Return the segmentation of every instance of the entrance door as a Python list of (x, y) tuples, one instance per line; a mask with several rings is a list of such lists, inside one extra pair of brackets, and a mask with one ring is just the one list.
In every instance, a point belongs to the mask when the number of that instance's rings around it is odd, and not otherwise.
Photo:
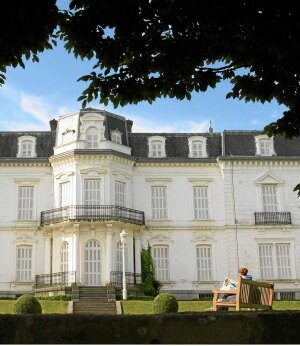
[(85, 247), (84, 261), (85, 261), (84, 265), (85, 271), (85, 284), (91, 286), (99, 286), (101, 283), (101, 250), (100, 243), (96, 240), (92, 240), (88, 241)]

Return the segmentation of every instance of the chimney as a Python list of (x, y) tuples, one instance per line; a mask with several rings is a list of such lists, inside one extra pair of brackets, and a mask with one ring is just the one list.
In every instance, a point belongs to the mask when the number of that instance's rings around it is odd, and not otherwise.
[(132, 131), (133, 121), (128, 119), (127, 118), (126, 122), (128, 133), (131, 133)]
[(209, 122), (209, 133), (212, 134), (213, 132), (213, 128), (211, 126), (212, 124), (210, 120)]
[(57, 127), (57, 120), (55, 119), (53, 119), (49, 121), (50, 125), (51, 132), (52, 132), (56, 131)]

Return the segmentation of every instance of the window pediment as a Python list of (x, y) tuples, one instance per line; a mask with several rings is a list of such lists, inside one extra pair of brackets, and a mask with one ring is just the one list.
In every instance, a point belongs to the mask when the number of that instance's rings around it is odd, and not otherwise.
[(255, 180), (254, 181), (255, 184), (283, 184), (284, 182), (283, 180), (270, 173), (266, 173), (264, 174)]

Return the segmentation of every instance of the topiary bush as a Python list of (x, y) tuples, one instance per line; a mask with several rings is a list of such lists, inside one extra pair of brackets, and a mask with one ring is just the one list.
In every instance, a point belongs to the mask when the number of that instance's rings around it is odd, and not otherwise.
[(41, 305), (37, 299), (33, 296), (28, 294), (25, 294), (18, 298), (15, 304), (14, 303), (13, 312), (16, 314), (40, 314), (42, 313), (42, 309)]
[(173, 313), (178, 312), (178, 303), (176, 299), (173, 295), (166, 293), (161, 293), (153, 300), (152, 309), (155, 314), (169, 313)]

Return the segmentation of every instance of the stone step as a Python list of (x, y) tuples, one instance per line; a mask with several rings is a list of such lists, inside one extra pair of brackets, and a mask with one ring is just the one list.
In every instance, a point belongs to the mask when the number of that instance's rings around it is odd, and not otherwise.
[(114, 303), (105, 303), (85, 302), (75, 302), (73, 306), (73, 313), (78, 314), (76, 313), (87, 314), (106, 314), (115, 315), (116, 313), (116, 304)]

